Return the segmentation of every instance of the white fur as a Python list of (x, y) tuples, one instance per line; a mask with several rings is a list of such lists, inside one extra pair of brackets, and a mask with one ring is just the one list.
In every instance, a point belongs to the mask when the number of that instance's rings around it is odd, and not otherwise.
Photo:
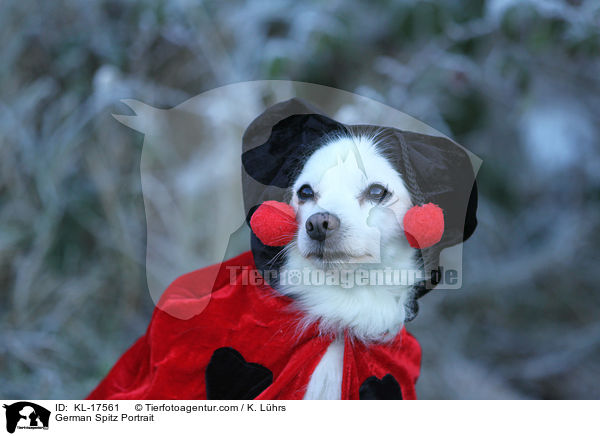
[(326, 352), (317, 366), (310, 379), (304, 398), (306, 400), (339, 400), (341, 397), (341, 391), (344, 347), (344, 343), (343, 339), (335, 339), (329, 346)]
[[(408, 245), (401, 225), (403, 216), (412, 204), (401, 176), (376, 148), (376, 137), (357, 136), (343, 136), (332, 139), (309, 158), (294, 184), (291, 204), (296, 210), (299, 228), (295, 241), (286, 249), (283, 271), (298, 270), (349, 271), (389, 268), (416, 270), (415, 251)], [(278, 290), (293, 297), (305, 315), (304, 324), (318, 323), (322, 333), (331, 335), (337, 338), (328, 349), (312, 377), (305, 398), (340, 398), (343, 351), (343, 331), (347, 332), (358, 340), (369, 342), (390, 340), (400, 331), (406, 316), (405, 307), (413, 285), (386, 286), (369, 284), (347, 288), (332, 284), (312, 285), (286, 283)], [(329, 259), (315, 257), (311, 250), (313, 243), (305, 230), (305, 221), (316, 212), (328, 212), (339, 216), (341, 224), (330, 251), (345, 255)], [(387, 187), (391, 194), (388, 200), (378, 205), (360, 196), (374, 182)], [(299, 201), (296, 190), (308, 183), (315, 192), (315, 200)]]

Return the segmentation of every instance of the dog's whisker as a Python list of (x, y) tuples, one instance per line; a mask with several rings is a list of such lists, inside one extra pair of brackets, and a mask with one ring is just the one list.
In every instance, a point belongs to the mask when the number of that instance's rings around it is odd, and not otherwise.
[(295, 248), (296, 242), (292, 241), (276, 254), (271, 260), (267, 262), (267, 267), (272, 267), (278, 259), (286, 255), (288, 251), (290, 251), (294, 246)]

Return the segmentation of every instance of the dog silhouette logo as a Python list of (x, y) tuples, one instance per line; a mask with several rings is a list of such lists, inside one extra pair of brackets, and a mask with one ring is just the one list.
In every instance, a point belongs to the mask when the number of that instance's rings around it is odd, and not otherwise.
[(9, 433), (14, 433), (16, 429), (48, 429), (51, 412), (43, 407), (31, 402), (22, 401), (7, 405), (2, 405), (6, 410), (6, 428)]

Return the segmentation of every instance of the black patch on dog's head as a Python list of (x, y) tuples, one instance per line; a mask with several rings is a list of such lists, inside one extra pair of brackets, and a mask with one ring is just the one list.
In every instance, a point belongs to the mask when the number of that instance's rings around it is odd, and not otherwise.
[(257, 181), (264, 185), (270, 185), (282, 188), (290, 187), (301, 170), (308, 158), (330, 138), (339, 135), (348, 134), (345, 126), (323, 115), (317, 114), (300, 114), (290, 116), (280, 121), (272, 128), (270, 136), (264, 144), (243, 153), (242, 158), (242, 163), (247, 174)]

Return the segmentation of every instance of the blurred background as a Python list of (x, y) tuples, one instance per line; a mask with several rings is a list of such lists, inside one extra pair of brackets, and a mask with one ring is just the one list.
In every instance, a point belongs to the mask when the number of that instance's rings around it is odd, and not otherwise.
[(145, 331), (153, 306), (146, 277), (146, 223), (140, 169), (143, 135), (116, 122), (111, 113), (132, 113), (119, 99), (138, 99), (158, 108), (171, 108), (198, 94), (234, 82), (264, 79), (296, 80), (334, 87), (377, 100), (415, 117), (451, 137), (484, 160), (478, 176), (480, 194), (479, 229), (465, 245), (463, 290), (432, 292), (421, 300), (419, 316), (408, 325), (423, 347), (423, 369), (416, 389), (422, 399), (564, 398), (569, 399), (600, 398), (600, 140), (600, 3), (580, 0), (354, 1), (175, 1), (57, 0), (52, 2), (4, 0), (0, 3), (0, 376), (0, 398), (84, 398), (131, 343)]

